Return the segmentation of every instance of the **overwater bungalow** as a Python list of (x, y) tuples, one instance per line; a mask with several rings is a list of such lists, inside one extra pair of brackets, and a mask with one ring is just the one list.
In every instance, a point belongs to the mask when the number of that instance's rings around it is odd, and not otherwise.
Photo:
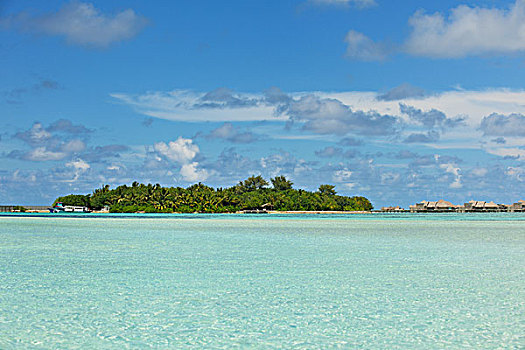
[(525, 200), (519, 200), (519, 201), (508, 206), (508, 211), (511, 212), (525, 212)]
[(450, 202), (441, 199), (437, 201), (423, 201), (410, 206), (410, 212), (451, 212), (456, 211), (456, 206)]
[(507, 206), (501, 204), (497, 204), (492, 201), (490, 202), (480, 201), (476, 201), (472, 200), (467, 203), (464, 203), (464, 205), (458, 206), (458, 212), (490, 212), (507, 211)]
[(383, 212), (404, 212), (405, 210), (406, 209), (399, 207), (401, 206), (390, 206), (388, 207), (382, 207), (381, 210)]

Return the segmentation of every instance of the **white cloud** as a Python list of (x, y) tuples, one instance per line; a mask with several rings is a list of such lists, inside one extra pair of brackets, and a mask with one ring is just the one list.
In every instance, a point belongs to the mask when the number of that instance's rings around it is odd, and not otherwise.
[(24, 159), (35, 161), (52, 161), (61, 160), (68, 156), (68, 153), (59, 151), (54, 151), (46, 149), (46, 147), (36, 147), (24, 155)]
[(514, 113), (509, 115), (503, 115), (495, 113), (483, 118), (481, 122), (480, 128), (484, 133), (484, 135), (499, 136), (505, 136), (509, 137), (514, 136), (525, 136), (525, 116), (521, 114)]
[(199, 148), (197, 145), (193, 144), (193, 140), (180, 137), (176, 141), (172, 141), (167, 144), (163, 142), (159, 142), (154, 144), (154, 150), (166, 158), (172, 161), (183, 164), (187, 164), (191, 162), (199, 152)]
[(91, 168), (91, 167), (88, 163), (81, 159), (76, 159), (78, 160), (71, 161), (65, 164), (67, 166), (65, 167), (73, 168), (74, 170), (74, 177), (71, 179), (62, 180), (65, 182), (74, 182), (78, 180), (80, 176)]
[(477, 128), (484, 117), (493, 113), (506, 114), (518, 113), (525, 114), (525, 90), (495, 89), (488, 89), (486, 90), (465, 90), (459, 91), (455, 90), (447, 91), (441, 93), (420, 98), (409, 98), (396, 101), (377, 101), (378, 94), (374, 92), (357, 92), (353, 91), (334, 93), (319, 93), (321, 97), (338, 99), (343, 103), (351, 106), (356, 110), (370, 111), (374, 110), (382, 114), (391, 114), (404, 118), (400, 108), (400, 101), (419, 109), (426, 110), (436, 109), (451, 117), (460, 116), (467, 116), (466, 123), (473, 128)]
[(90, 168), (90, 165), (81, 159), (76, 159), (78, 160), (71, 161), (67, 163), (66, 164), (67, 167), (70, 167), (79, 170), (86, 170)]
[(490, 148), (486, 149), (487, 152), (501, 157), (510, 157), (520, 159), (525, 159), (525, 149), (519, 148), (514, 148), (510, 147), (506, 148), (504, 147), (500, 147), (502, 148)]
[(114, 43), (134, 37), (146, 26), (147, 20), (143, 17), (138, 15), (131, 9), (124, 10), (112, 16), (102, 13), (91, 4), (78, 1), (73, 1), (60, 8), (57, 12), (34, 16), (32, 16), (27, 13), (21, 13), (15, 16), (7, 18), (2, 21), (7, 27), (13, 27), (38, 34), (45, 34), (65, 37), (67, 42), (84, 46), (93, 47), (106, 47)]
[(441, 13), (427, 14), (418, 11), (409, 21), (413, 29), (405, 44), (405, 51), (413, 55), (437, 58), (458, 58), (472, 55), (489, 54), (506, 54), (516, 52), (525, 51), (525, 0), (516, 0), (509, 10), (503, 9), (475, 7), (461, 5), (451, 10), (447, 19)]
[(401, 177), (402, 176), (398, 173), (390, 172), (385, 172), (380, 175), (381, 180), (381, 184), (386, 185), (390, 185), (399, 181)]
[(86, 147), (85, 143), (83, 141), (76, 139), (74, 139), (68, 142), (63, 146), (64, 150), (68, 152), (68, 153), (72, 153), (79, 152), (83, 151)]
[(341, 169), (343, 170), (338, 170), (333, 173), (333, 181), (335, 181), (337, 183), (346, 182), (350, 181), (351, 175), (352, 177), (353, 172), (347, 169)]
[(42, 124), (36, 121), (29, 130), (22, 132), (15, 133), (15, 137), (20, 139), (32, 145), (39, 145), (44, 143), (52, 137), (51, 133), (44, 129)]
[(462, 175), (460, 174), (461, 170), (461, 169), (453, 164), (449, 163), (444, 163), (446, 164), (440, 164), (440, 168), (444, 169), (446, 173), (450, 173), (450, 174), (454, 175), (454, 180), (449, 186), (450, 188), (457, 189), (462, 188), (463, 186), (461, 182)]
[[(231, 102), (218, 108), (199, 108), (202, 97), (208, 94), (181, 90), (170, 92), (150, 92), (137, 96), (119, 95), (120, 100), (131, 105), (141, 113), (177, 121), (197, 121), (210, 120), (219, 121), (266, 120), (285, 122), (293, 121), (292, 127), (298, 126), (295, 131), (301, 130), (311, 132), (302, 134), (287, 130), (286, 134), (280, 135), (273, 131), (273, 138), (290, 139), (303, 139), (336, 140), (335, 136), (344, 134), (373, 135), (384, 137), (400, 136), (399, 141), (414, 133), (427, 135), (425, 126), (415, 122), (410, 116), (402, 112), (401, 103), (423, 111), (438, 110), (444, 114), (443, 120), (465, 118), (463, 123), (453, 128), (447, 128), (447, 132), (425, 146), (436, 148), (459, 148), (482, 149), (483, 130), (479, 129), (482, 119), (494, 113), (503, 115), (518, 114), (525, 115), (525, 90), (488, 89), (479, 91), (461, 90), (452, 90), (424, 96), (409, 97), (398, 100), (377, 99), (381, 94), (373, 91), (319, 92), (297, 92), (278, 95), (277, 102), (269, 101), (266, 94), (242, 93), (236, 94), (236, 105), (251, 103), (250, 108), (234, 107)], [(217, 129), (217, 136), (229, 138), (234, 127), (227, 125)], [(519, 147), (515, 136), (507, 139), (507, 145)], [(281, 131), (283, 126), (274, 126)], [(410, 126), (402, 130), (403, 125)]]
[(37, 178), (36, 178), (35, 174), (24, 174), (19, 170), (21, 169), (17, 169), (13, 172), (12, 177), (12, 179), (17, 182), (36, 182)]
[[(278, 117), (274, 115), (274, 109), (270, 106), (259, 104), (243, 106), (228, 104), (223, 104), (215, 103), (216, 108), (212, 108), (212, 103), (204, 103), (203, 99), (209, 94), (202, 92), (196, 92), (188, 90), (173, 90), (175, 91), (164, 92), (160, 91), (147, 93), (142, 95), (133, 95), (121, 93), (114, 93), (109, 95), (123, 103), (131, 106), (138, 112), (147, 116), (170, 120), (174, 120), (190, 122), (215, 121), (248, 121), (271, 120), (284, 120), (287, 118), (283, 116)], [(242, 94), (249, 99), (252, 95), (248, 94)], [(259, 95), (253, 95), (254, 97), (262, 97)]]
[[(168, 143), (160, 142), (154, 144), (155, 156), (154, 154), (155, 160), (147, 166), (151, 168), (155, 168), (159, 166), (166, 167), (163, 158), (173, 162), (180, 166), (179, 172), (183, 180), (189, 182), (198, 182), (206, 180), (209, 175), (208, 171), (204, 169), (199, 169), (199, 163), (194, 160), (200, 152), (199, 147), (195, 144), (193, 144), (193, 140), (180, 137), (176, 140)], [(166, 166), (170, 168), (170, 163)]]
[(508, 167), (506, 173), (509, 177), (515, 178), (517, 180), (521, 182), (525, 180), (523, 177), (525, 175), (525, 171), (523, 168), (513, 167)]
[[(64, 135), (58, 135), (49, 131), (58, 131), (56, 122), (46, 129), (40, 122), (35, 122), (30, 129), (21, 132), (17, 132), (14, 137), (23, 141), (32, 147), (30, 151), (14, 150), (8, 155), (9, 157), (34, 161), (52, 161), (61, 160), (74, 154), (84, 151), (86, 148), (84, 141), (77, 139), (70, 139), (67, 137), (63, 140)], [(89, 130), (81, 126), (76, 126), (71, 124), (69, 127), (79, 131)], [(66, 132), (71, 130), (65, 130), (61, 127), (60, 131)]]
[[(287, 103), (291, 107), (289, 111), (299, 115), (307, 111), (310, 117), (315, 118), (320, 117), (326, 110), (331, 116), (344, 114), (345, 108), (351, 106), (353, 111), (376, 112), (380, 114), (388, 114), (407, 119), (401, 112), (399, 103), (402, 102), (419, 109), (425, 110), (438, 109), (450, 117), (463, 115), (467, 116), (466, 123), (473, 127), (478, 127), (483, 118), (493, 113), (505, 114), (520, 113), (525, 115), (525, 90), (493, 89), (485, 90), (452, 90), (422, 97), (409, 97), (394, 101), (382, 100), (376, 98), (382, 95), (374, 91), (319, 92), (298, 92), (287, 94)], [(169, 92), (149, 92), (142, 95), (111, 94), (112, 97), (134, 108), (138, 113), (167, 120), (192, 122), (211, 121), (287, 121), (290, 117), (285, 113), (276, 114), (276, 105), (262, 103), (265, 97), (261, 94), (242, 94), (251, 99), (255, 99), (262, 102), (248, 108), (223, 107), (214, 109), (202, 109), (196, 108), (202, 96), (207, 94), (183, 90), (178, 90)], [(315, 107), (320, 112), (316, 114), (312, 113)]]
[(250, 143), (259, 140), (260, 136), (248, 131), (241, 131), (230, 122), (226, 122), (221, 126), (211, 131), (206, 137), (209, 139), (223, 139), (235, 143), (243, 144), (244, 143)]
[(479, 178), (483, 178), (488, 172), (487, 168), (476, 168), (472, 169), (471, 173), (475, 176)]
[(204, 169), (197, 169), (198, 165), (197, 161), (191, 163), (182, 165), (180, 172), (181, 175), (185, 181), (190, 182), (198, 182), (205, 181), (208, 177), (209, 176), (208, 172)]
[(345, 57), (352, 59), (367, 61), (380, 61), (384, 60), (388, 56), (389, 50), (385, 44), (376, 42), (371, 39), (362, 33), (352, 30), (350, 30), (347, 34), (344, 41), (347, 43), (347, 47)]

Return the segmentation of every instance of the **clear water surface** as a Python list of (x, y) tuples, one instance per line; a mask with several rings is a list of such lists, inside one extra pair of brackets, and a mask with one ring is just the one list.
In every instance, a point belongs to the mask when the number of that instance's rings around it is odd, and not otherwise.
[(149, 348), (320, 348), (412, 349), (525, 348), (525, 214), (504, 214), (391, 215), (143, 215), (105, 216), (7, 215), (0, 217), (0, 349)]

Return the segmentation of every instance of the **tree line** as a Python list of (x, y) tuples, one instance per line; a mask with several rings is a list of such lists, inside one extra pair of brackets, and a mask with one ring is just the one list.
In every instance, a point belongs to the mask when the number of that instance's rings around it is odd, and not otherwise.
[(337, 195), (333, 185), (324, 184), (319, 186), (318, 191), (314, 192), (293, 188), (293, 183), (282, 175), (271, 179), (272, 186), (260, 175), (250, 177), (234, 186), (227, 188), (214, 188), (198, 183), (186, 188), (178, 187), (163, 187), (158, 184), (143, 184), (135, 182), (130, 186), (122, 185), (110, 190), (109, 184), (94, 190), (92, 194), (84, 195), (77, 195), (73, 194), (57, 198), (54, 204), (61, 202), (65, 205), (84, 206), (97, 210), (106, 207), (110, 207), (110, 212), (121, 213), (133, 213), (137, 212), (156, 213), (229, 213), (244, 210), (252, 210), (268, 207), (278, 211), (368, 211), (374, 208), (366, 197), (351, 197)]

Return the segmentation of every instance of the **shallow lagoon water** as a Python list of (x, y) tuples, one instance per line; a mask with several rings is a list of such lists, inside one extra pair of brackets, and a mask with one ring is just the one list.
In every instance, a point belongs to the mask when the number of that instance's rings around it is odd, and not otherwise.
[(525, 348), (525, 214), (502, 214), (394, 215), (211, 215), (85, 216), (11, 215), (0, 217), (0, 348), (68, 349), (73, 348), (293, 348), (516, 348)]

